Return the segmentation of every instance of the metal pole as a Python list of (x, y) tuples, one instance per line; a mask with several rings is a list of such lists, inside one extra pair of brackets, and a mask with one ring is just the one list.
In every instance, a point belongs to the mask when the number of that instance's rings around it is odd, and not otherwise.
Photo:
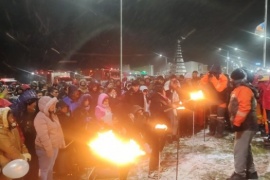
[(265, 0), (265, 16), (264, 21), (265, 25), (264, 34), (264, 45), (263, 60), (263, 66), (265, 69), (266, 65), (266, 55), (267, 41), (267, 16), (268, 4), (268, 0)]
[(120, 80), (122, 85), (123, 68), (122, 63), (122, 52), (123, 54), (122, 49), (122, 44), (123, 46), (122, 41), (122, 0), (120, 0)]
[(229, 62), (230, 58), (229, 55), (229, 51), (227, 51), (227, 64), (225, 65), (227, 65), (226, 69), (226, 73), (229, 74)]
[(204, 125), (204, 143), (205, 141), (205, 136), (206, 134), (205, 135), (206, 123), (206, 119), (205, 115), (206, 115), (205, 111), (205, 107), (203, 107), (203, 111)]
[(194, 140), (195, 132), (195, 110), (194, 108), (192, 113), (193, 117), (193, 122), (192, 120), (193, 126), (193, 138)]
[(160, 179), (160, 165), (161, 159), (160, 161), (161, 155), (161, 153), (159, 149), (159, 154), (158, 167), (158, 179)]
[(167, 57), (165, 57), (165, 64), (166, 62), (165, 67), (165, 73), (167, 76), (167, 68), (168, 70), (167, 65)]
[[(177, 134), (177, 157), (176, 172), (176, 180), (178, 180), (178, 176), (179, 164), (179, 147), (180, 141), (179, 143), (180, 139), (180, 132), (179, 128), (180, 122), (180, 118), (178, 119)], [(181, 117), (181, 114), (180, 115)]]

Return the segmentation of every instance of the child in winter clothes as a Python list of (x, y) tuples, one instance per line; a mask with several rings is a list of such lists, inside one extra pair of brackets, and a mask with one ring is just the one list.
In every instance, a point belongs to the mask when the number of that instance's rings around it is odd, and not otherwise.
[[(22, 141), (22, 139), (20, 136), (16, 121), (14, 120), (13, 115), (10, 110), (11, 109), (7, 107), (5, 108), (0, 108), (0, 167), (2, 168), (11, 161), (16, 159), (20, 159), (31, 160), (31, 156), (28, 152), (27, 148), (26, 147)], [(0, 179), (7, 179), (9, 178), (5, 178), (3, 174), (0, 174)]]
[(109, 98), (107, 94), (103, 93), (101, 93), (98, 98), (98, 102), (96, 107), (95, 110), (95, 115), (97, 119), (98, 120), (102, 121), (106, 124), (110, 126), (114, 125), (113, 124), (112, 112), (110, 107), (109, 104)]

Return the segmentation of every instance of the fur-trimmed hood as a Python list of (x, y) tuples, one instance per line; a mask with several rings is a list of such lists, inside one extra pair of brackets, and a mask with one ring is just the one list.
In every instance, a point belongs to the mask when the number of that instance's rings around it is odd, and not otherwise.
[(52, 98), (48, 96), (44, 96), (40, 98), (38, 102), (38, 106), (40, 111), (42, 112), (47, 116), (49, 116), (49, 109), (51, 105), (55, 105), (56, 106), (57, 101), (58, 103), (58, 99), (56, 97)]
[(10, 110), (10, 108), (8, 107), (4, 107), (6, 108), (0, 108), (0, 128), (4, 128), (2, 127), (7, 128), (9, 127), (9, 124), (7, 118), (8, 113)]

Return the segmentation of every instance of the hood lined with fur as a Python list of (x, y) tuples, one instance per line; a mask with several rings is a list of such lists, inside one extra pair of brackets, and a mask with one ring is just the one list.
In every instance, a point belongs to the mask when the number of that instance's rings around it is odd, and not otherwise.
[(4, 108), (0, 108), (0, 129), (1, 127), (8, 128), (9, 126), (9, 125), (7, 117), (8, 113), (10, 110), (10, 108), (8, 107)]
[(56, 97), (52, 98), (48, 96), (43, 96), (43, 98), (42, 96), (38, 102), (38, 106), (40, 111), (42, 112), (47, 116), (49, 116), (49, 109), (51, 105), (55, 105), (56, 106), (57, 101), (58, 103), (58, 99)]

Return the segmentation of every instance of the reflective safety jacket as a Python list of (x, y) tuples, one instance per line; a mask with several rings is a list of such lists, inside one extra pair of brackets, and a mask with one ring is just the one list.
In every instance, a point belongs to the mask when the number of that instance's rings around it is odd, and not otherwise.
[(209, 73), (208, 73), (204, 76), (203, 76), (200, 82), (200, 86), (204, 89), (204, 93), (206, 93), (207, 99), (211, 101), (215, 101), (215, 104), (225, 108), (226, 106), (226, 104), (229, 98), (229, 89), (228, 91), (229, 84), (229, 80), (224, 74), (220, 74), (218, 77), (214, 76)]
[(242, 131), (247, 130), (257, 131), (257, 124), (256, 109), (257, 103), (254, 94), (250, 88), (244, 85), (240, 85), (233, 90), (230, 97), (230, 100), (228, 108), (230, 114), (231, 120), (233, 125), (240, 127)]

